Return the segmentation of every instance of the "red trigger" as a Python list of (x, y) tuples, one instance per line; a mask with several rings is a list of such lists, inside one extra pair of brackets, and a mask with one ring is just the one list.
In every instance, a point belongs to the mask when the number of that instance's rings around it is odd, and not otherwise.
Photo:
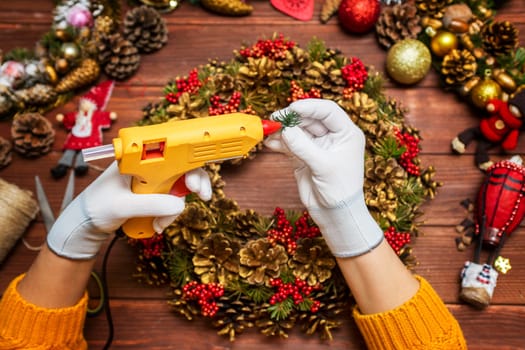
[(185, 175), (182, 175), (173, 185), (169, 193), (178, 197), (184, 197), (192, 192), (186, 187), (185, 180)]

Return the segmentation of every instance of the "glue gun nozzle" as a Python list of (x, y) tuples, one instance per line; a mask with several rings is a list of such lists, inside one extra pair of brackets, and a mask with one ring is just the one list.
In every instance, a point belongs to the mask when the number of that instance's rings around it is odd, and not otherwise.
[(263, 133), (264, 137), (274, 133), (278, 131), (282, 128), (282, 126), (281, 122), (277, 121), (262, 119)]

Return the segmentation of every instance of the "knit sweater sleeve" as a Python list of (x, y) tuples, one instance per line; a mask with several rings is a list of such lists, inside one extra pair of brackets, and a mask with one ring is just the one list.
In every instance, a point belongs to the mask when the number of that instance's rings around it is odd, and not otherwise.
[(88, 348), (82, 334), (85, 318), (88, 298), (86, 293), (80, 301), (75, 305), (67, 308), (49, 309), (36, 306), (25, 301), (17, 291), (17, 285), (25, 276), (21, 275), (11, 282), (0, 301), (0, 350), (9, 350), (22, 349), (26, 350), (69, 349), (82, 350)]
[(466, 342), (459, 324), (432, 287), (423, 277), (416, 276), (420, 283), (420, 290), (409, 300), (397, 308), (387, 312), (367, 315), (361, 314), (357, 307), (354, 310), (353, 315), (369, 349), (430, 349), (437, 350), (454, 349), (458, 350), (467, 349)]

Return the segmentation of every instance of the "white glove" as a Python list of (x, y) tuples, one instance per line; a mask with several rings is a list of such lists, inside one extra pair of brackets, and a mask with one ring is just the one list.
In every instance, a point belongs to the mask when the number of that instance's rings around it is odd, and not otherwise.
[(299, 126), (285, 128), (280, 134), (273, 134), (266, 139), (265, 144), (271, 149), (293, 155), (297, 162), (295, 175), (301, 200), (320, 229), (327, 244), (335, 257), (349, 257), (361, 255), (375, 248), (383, 240), (384, 234), (369, 212), (365, 203), (363, 190), (364, 176), (364, 152), (365, 138), (361, 130), (352, 122), (347, 114), (333, 101), (317, 99), (304, 99), (293, 103), (285, 109), (272, 114), (273, 119), (291, 111), (296, 112), (300, 118)]
[[(111, 234), (130, 218), (139, 217), (156, 217), (153, 221), (153, 229), (159, 234), (185, 209), (185, 199), (167, 194), (136, 194), (131, 191), (131, 177), (126, 175), (120, 175), (115, 161), (109, 168), (71, 202), (56, 220), (47, 237), (47, 243), (50, 249), (57, 255), (72, 259), (89, 259), (94, 257)], [(210, 200), (212, 192), (211, 185), (208, 174), (201, 168), (186, 173), (185, 180), (186, 185), (189, 190), (196, 193), (204, 200)]]

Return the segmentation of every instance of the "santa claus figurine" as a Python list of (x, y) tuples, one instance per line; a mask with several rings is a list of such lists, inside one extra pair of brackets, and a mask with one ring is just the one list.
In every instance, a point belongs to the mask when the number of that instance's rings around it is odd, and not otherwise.
[(460, 153), (464, 153), (467, 145), (475, 139), (477, 140), (477, 145), (475, 155), (475, 159), (476, 163), (481, 170), (485, 170), (494, 164), (489, 158), (488, 153), (489, 149), (499, 144), (504, 151), (511, 151), (516, 148), (523, 125), (523, 120), (525, 116), (525, 90), (520, 90), (506, 102), (500, 99), (492, 99), (487, 102), (486, 107), (489, 116), (481, 119), (479, 126), (467, 129), (459, 134), (452, 142), (452, 147), (455, 152)]
[(62, 123), (69, 133), (63, 146), (63, 154), (56, 166), (51, 169), (52, 176), (56, 179), (62, 178), (67, 172), (70, 167), (74, 167), (75, 175), (81, 176), (86, 174), (88, 170), (88, 165), (84, 160), (81, 151), (83, 149), (102, 145), (102, 130), (108, 129), (117, 117), (116, 113), (104, 111), (111, 95), (114, 84), (113, 80), (107, 80), (92, 88), (87, 94), (80, 98), (77, 111), (71, 112), (64, 115), (59, 113), (56, 117), (57, 121)]

